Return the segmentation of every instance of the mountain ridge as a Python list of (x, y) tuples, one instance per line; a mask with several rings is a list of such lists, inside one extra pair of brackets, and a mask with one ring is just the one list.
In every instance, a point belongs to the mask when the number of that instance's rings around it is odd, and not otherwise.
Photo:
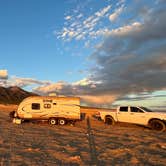
[(18, 104), (24, 99), (27, 97), (32, 96), (38, 96), (38, 95), (32, 92), (29, 92), (24, 90), (19, 87), (15, 86), (5, 88), (5, 87), (0, 86), (0, 104)]

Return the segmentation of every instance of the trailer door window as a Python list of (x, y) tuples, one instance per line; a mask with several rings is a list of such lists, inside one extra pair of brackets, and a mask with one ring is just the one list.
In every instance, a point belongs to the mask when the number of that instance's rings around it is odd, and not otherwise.
[(40, 110), (40, 104), (38, 103), (32, 103), (32, 109), (35, 110)]

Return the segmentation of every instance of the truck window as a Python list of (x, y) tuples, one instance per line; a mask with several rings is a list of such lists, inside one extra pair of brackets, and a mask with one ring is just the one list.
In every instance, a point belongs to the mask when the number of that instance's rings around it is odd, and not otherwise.
[(136, 107), (131, 107), (131, 112), (143, 113), (143, 111)]
[(51, 104), (44, 104), (44, 108), (50, 109), (51, 108)]
[(145, 107), (140, 107), (147, 112), (153, 112), (153, 111)]
[(120, 107), (120, 111), (123, 112), (128, 112), (128, 107)]
[(32, 109), (35, 110), (40, 110), (40, 104), (38, 103), (32, 103)]

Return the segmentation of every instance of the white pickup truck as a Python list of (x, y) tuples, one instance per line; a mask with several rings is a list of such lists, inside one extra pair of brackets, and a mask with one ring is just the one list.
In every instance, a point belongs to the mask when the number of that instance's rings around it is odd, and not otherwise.
[(126, 106), (121, 106), (116, 109), (113, 109), (109, 111), (100, 111), (99, 113), (100, 118), (107, 124), (113, 125), (116, 122), (124, 122), (137, 124), (144, 125), (148, 126), (155, 130), (164, 131), (166, 128), (166, 113), (157, 112), (153, 112), (150, 110), (144, 107)]

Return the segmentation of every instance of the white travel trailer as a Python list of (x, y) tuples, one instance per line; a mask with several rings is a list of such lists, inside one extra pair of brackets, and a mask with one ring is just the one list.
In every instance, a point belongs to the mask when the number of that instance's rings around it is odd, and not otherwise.
[(76, 120), (80, 120), (80, 98), (76, 97), (64, 97), (46, 96), (31, 96), (33, 97), (29, 97), (23, 100), (18, 107), (18, 109), (14, 112), (13, 119), (13, 123), (15, 123), (20, 124), (22, 121), (27, 120), (48, 120), (49, 123), (53, 125), (58, 124), (63, 125), (67, 123), (68, 121), (75, 122)]

